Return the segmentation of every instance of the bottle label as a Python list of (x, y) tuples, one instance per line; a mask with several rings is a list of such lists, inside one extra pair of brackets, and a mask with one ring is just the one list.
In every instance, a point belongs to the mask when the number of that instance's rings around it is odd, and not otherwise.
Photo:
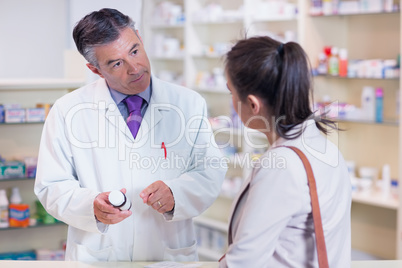
[(5, 223), (9, 224), (8, 223), (8, 208), (0, 208), (0, 224)]
[(10, 205), (9, 216), (9, 222), (10, 227), (27, 227), (29, 224), (30, 211), (29, 210), (29, 205), (23, 204), (12, 204)]

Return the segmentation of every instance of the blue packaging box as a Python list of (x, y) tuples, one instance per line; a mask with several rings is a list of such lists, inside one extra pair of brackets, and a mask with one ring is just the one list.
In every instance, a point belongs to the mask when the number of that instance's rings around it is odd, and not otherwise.
[(0, 103), (0, 123), (4, 123), (5, 121), (5, 110), (4, 105), (1, 105)]

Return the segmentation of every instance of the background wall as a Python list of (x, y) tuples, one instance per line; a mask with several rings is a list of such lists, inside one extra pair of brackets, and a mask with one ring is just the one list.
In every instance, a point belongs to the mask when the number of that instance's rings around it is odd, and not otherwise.
[(84, 1), (76, 0), (0, 0), (0, 79), (5, 78), (62, 78), (64, 74), (64, 60), (63, 56), (66, 49), (76, 49), (72, 37), (72, 30), (76, 22), (89, 12), (100, 9), (104, 7), (110, 7), (115, 8), (132, 17), (137, 23), (137, 27), (140, 27), (142, 0), (86, 0)]
[(0, 78), (26, 78), (45, 77), (54, 78), (61, 77), (63, 73), (63, 50), (65, 49), (67, 24), (67, 11), (66, 13), (67, 0), (60, 0), (56, 1), (52, 0), (0, 0)]

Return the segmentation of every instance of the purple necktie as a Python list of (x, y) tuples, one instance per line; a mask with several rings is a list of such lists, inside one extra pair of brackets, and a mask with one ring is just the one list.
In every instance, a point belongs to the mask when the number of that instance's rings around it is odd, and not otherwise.
[(123, 100), (123, 101), (126, 105), (128, 109), (129, 115), (127, 119), (127, 124), (134, 138), (135, 139), (141, 123), (142, 118), (141, 113), (141, 107), (143, 100), (140, 96), (134, 95), (132, 95)]

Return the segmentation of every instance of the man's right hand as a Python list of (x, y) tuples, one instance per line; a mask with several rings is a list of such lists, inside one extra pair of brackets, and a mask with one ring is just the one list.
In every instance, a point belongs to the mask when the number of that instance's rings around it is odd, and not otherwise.
[[(118, 223), (122, 221), (128, 217), (133, 213), (129, 210), (121, 211), (120, 209), (116, 208), (109, 203), (108, 197), (110, 192), (104, 192), (102, 193), (101, 193), (95, 198), (94, 203), (94, 213), (97, 220), (105, 224), (114, 224)], [(120, 190), (124, 193), (126, 193), (126, 189), (122, 188), (124, 189)]]

